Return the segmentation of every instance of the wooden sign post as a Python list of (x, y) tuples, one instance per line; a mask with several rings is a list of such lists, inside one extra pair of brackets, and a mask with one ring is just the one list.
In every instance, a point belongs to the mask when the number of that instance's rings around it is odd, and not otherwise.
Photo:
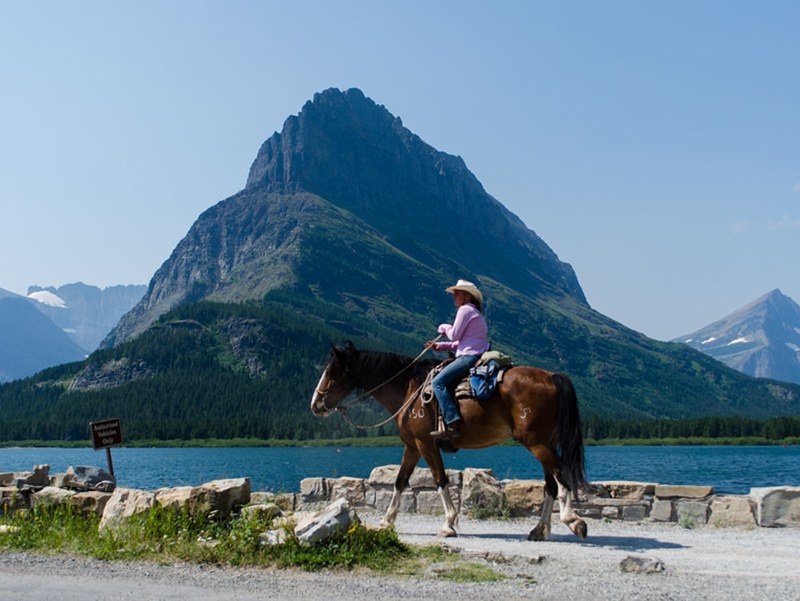
[(108, 463), (109, 469), (109, 473), (114, 476), (113, 464), (111, 454), (111, 447), (123, 444), (121, 421), (117, 418), (113, 418), (95, 422), (90, 422), (89, 426), (92, 434), (93, 445), (95, 450), (106, 449)]

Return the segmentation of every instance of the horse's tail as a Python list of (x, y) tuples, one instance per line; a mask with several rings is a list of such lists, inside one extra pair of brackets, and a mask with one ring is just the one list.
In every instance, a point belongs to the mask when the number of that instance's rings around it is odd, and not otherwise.
[(551, 378), (558, 391), (559, 397), (559, 406), (557, 427), (558, 433), (562, 466), (561, 477), (564, 484), (575, 493), (581, 489), (592, 489), (586, 479), (584, 459), (584, 450), (577, 396), (573, 384), (567, 375), (560, 373), (553, 373)]

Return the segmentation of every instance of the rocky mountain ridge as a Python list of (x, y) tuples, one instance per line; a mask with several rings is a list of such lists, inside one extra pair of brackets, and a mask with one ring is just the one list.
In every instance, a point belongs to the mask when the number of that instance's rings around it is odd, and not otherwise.
[[(400, 120), (355, 89), (345, 91), (329, 90), (314, 96), (297, 116), (288, 117), (281, 133), (275, 133), (263, 144), (250, 170), (245, 189), (204, 212), (154, 277), (142, 302), (124, 319), (103, 346), (107, 348), (144, 331), (159, 315), (181, 304), (206, 299), (236, 302), (260, 299), (268, 291), (304, 281), (299, 271), (315, 271), (320, 267), (310, 263), (311, 247), (333, 230), (331, 224), (353, 229), (352, 237), (366, 236), (402, 259), (442, 281), (481, 274), (531, 297), (566, 296), (585, 305), (586, 300), (571, 266), (560, 261), (554, 252), (531, 230), (483, 189), (461, 158), (437, 151), (402, 126)], [(430, 295), (432, 291), (425, 282), (412, 284), (414, 292)], [(410, 291), (405, 281), (399, 290)], [(389, 276), (382, 283), (392, 286)], [(329, 242), (341, 246), (341, 239)]]
[(767, 378), (800, 384), (800, 306), (790, 298), (775, 289), (731, 314), (697, 331), (675, 339), (715, 358), (743, 373), (760, 378)]

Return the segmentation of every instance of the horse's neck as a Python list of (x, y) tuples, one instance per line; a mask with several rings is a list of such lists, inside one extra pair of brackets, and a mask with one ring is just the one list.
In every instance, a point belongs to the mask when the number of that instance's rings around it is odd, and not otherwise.
[(401, 360), (391, 360), (396, 357), (401, 358), (403, 356), (374, 352), (364, 352), (361, 368), (364, 373), (359, 383), (365, 390), (370, 391), (372, 396), (386, 409), (391, 413), (398, 410), (407, 397), (411, 381), (413, 377), (413, 365)]

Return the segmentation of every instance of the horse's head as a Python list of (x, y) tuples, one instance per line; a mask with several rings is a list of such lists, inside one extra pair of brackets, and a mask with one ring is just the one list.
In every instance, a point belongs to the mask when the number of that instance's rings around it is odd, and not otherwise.
[(311, 402), (311, 411), (316, 416), (327, 416), (337, 408), (338, 404), (350, 394), (356, 387), (353, 375), (355, 365), (359, 352), (351, 342), (347, 341), (343, 347), (338, 347), (331, 345), (332, 350), (324, 371), (314, 391)]

